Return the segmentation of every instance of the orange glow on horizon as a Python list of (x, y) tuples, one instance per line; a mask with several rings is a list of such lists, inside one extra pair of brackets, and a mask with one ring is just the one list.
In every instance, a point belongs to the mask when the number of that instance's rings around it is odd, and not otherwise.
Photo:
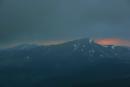
[(130, 41), (116, 38), (107, 38), (105, 39), (99, 39), (95, 40), (97, 44), (104, 45), (117, 45), (130, 46)]

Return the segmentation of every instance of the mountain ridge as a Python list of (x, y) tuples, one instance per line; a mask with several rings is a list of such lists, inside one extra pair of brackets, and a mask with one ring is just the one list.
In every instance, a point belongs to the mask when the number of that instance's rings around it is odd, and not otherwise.
[[(12, 83), (8, 83), (9, 87), (14, 87), (15, 84), (16, 86), (16, 82), (21, 83), (21, 81), (23, 82), (25, 86), (23, 87), (28, 87), (28, 86), (25, 85), (33, 85), (29, 87), (68, 87), (70, 87), (69, 86), (78, 84), (82, 87), (82, 84), (87, 84), (96, 82), (100, 80), (101, 81), (115, 79), (120, 78), (122, 79), (123, 77), (130, 76), (130, 52), (129, 48), (120, 46), (114, 46), (112, 45), (108, 46), (104, 46), (97, 44), (91, 40), (89, 39), (79, 39), (81, 40), (76, 40), (67, 42), (59, 45), (42, 46), (32, 45), (24, 45), (18, 46), (4, 50), (0, 50), (0, 68), (1, 72), (0, 77), (6, 78), (7, 80), (4, 80), (1, 78), (0, 81), (3, 81), (2, 85), (3, 84), (7, 84), (6, 83), (8, 79), (10, 79)], [(21, 87), (20, 84), (17, 84), (17, 87)], [(6, 77), (9, 76), (10, 78)]]
[(16, 48), (21, 48), (34, 47), (39, 47), (37, 46), (42, 47), (47, 47), (54, 46), (63, 45), (69, 43), (78, 43), (79, 42), (83, 44), (83, 43), (87, 45), (88, 44), (92, 43), (95, 44), (106, 47), (119, 47), (130, 48), (130, 47), (126, 46), (116, 45), (103, 45), (96, 43), (96, 41), (92, 39), (88, 38), (81, 38), (79, 39), (71, 40), (58, 44), (45, 45), (31, 44), (25, 43), (27, 44), (22, 44), (11, 47), (4, 48), (2, 49)]

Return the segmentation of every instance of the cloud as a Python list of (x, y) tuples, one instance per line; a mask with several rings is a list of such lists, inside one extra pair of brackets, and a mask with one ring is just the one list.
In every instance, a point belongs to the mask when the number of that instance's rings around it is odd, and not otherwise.
[(106, 38), (102, 39), (98, 39), (97, 38), (96, 43), (103, 45), (117, 45), (130, 46), (130, 40), (126, 40), (117, 38)]
[(3, 0), (0, 0), (0, 8), (2, 6), (3, 2)]
[(99, 38), (106, 37), (116, 37), (120, 38), (129, 39), (130, 25), (130, 7), (129, 0), (37, 0), (39, 1), (33, 0), (5, 0), (4, 3), (0, 4), (3, 6), (0, 9), (0, 14), (1, 12), (0, 19), (0, 45), (8, 45), (18, 43), (28, 42), (49, 41), (57, 41), (73, 39), (84, 37), (94, 37)]

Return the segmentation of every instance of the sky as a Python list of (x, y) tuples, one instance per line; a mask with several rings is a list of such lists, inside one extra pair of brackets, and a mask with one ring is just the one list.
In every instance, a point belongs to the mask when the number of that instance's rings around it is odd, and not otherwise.
[(119, 38), (125, 40), (130, 40), (129, 36), (130, 34), (130, 1), (128, 0), (0, 0), (0, 47), (4, 46), (8, 46), (13, 44), (22, 43), (48, 43), (59, 42), (76, 39), (79, 38), (101, 38)]

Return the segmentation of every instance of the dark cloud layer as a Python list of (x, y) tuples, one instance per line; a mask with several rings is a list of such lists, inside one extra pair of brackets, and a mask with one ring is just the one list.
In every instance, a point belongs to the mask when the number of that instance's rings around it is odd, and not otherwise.
[(130, 31), (130, 4), (129, 0), (36, 0), (0, 0), (0, 44), (1, 46), (24, 42), (30, 42), (52, 40), (62, 40), (75, 39), (79, 37), (95, 37), (99, 38), (110, 37), (115, 37), (119, 38), (130, 39), (129, 37)]

